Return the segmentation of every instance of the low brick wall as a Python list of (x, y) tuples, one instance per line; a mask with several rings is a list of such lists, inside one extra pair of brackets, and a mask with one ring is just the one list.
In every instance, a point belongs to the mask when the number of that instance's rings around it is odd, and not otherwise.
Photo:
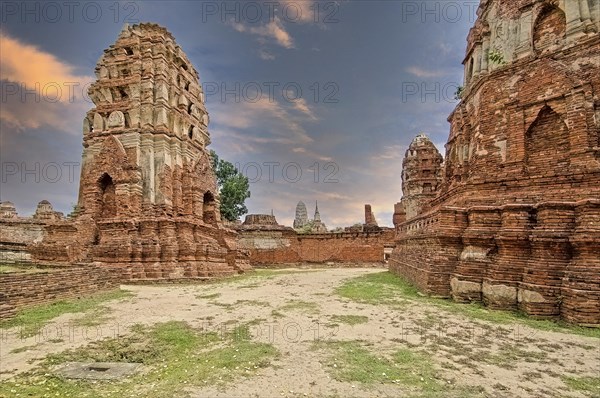
[(305, 263), (316, 263), (320, 264), (333, 263), (340, 266), (351, 266), (363, 263), (384, 263), (384, 250), (386, 246), (392, 244), (394, 239), (394, 231), (386, 230), (377, 232), (309, 234), (298, 234), (292, 230), (247, 230), (239, 231), (238, 247), (250, 253), (250, 262), (253, 266), (270, 265), (291, 265)]
[(0, 242), (7, 244), (9, 243), (24, 244), (28, 244), (41, 242), (44, 236), (44, 232), (45, 222), (32, 219), (18, 219), (0, 219)]
[(94, 266), (79, 266), (60, 269), (54, 268), (37, 272), (14, 272), (0, 274), (0, 319), (5, 319), (14, 316), (17, 310), (51, 302), (59, 300), (77, 298), (95, 293), (99, 291), (114, 289), (119, 286), (119, 275), (103, 268)]
[(28, 249), (29, 245), (41, 242), (45, 233), (45, 222), (32, 219), (23, 219), (17, 218), (15, 219), (0, 219), (0, 262), (5, 263), (24, 263), (31, 262), (31, 255)]

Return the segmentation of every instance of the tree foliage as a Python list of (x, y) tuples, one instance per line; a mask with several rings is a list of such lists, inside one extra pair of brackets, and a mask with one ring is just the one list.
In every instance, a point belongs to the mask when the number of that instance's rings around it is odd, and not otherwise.
[(461, 100), (464, 93), (464, 88), (463, 86), (459, 86), (456, 91), (454, 95), (454, 99), (457, 100)]
[(314, 224), (314, 220), (309, 220), (304, 226), (296, 230), (298, 234), (309, 234), (313, 232)]
[(238, 171), (232, 163), (228, 161), (219, 158), (215, 151), (211, 149), (212, 167), (215, 172), (220, 195), (220, 211), (222, 217), (230, 221), (235, 221), (249, 211), (245, 205), (245, 200), (250, 197), (249, 184), (248, 178)]

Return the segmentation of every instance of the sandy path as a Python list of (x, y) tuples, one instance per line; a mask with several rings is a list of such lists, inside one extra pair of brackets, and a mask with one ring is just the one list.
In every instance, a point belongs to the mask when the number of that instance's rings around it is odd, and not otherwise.
[[(82, 315), (68, 314), (57, 318), (45, 328), (43, 334), (22, 340), (15, 329), (2, 331), (0, 357), (1, 378), (5, 379), (35, 366), (46, 354), (84, 345), (91, 340), (125, 334), (131, 324), (140, 323), (149, 325), (173, 320), (185, 321), (195, 327), (221, 332), (231, 331), (237, 323), (256, 321), (251, 330), (255, 339), (273, 344), (282, 354), (271, 367), (263, 369), (255, 376), (238, 379), (235, 384), (190, 391), (193, 397), (352, 396), (399, 397), (407, 390), (393, 384), (375, 384), (367, 386), (333, 380), (329, 369), (328, 355), (324, 351), (310, 349), (316, 338), (335, 340), (360, 340), (373, 345), (369, 348), (375, 353), (408, 347), (432, 357), (445, 383), (485, 387), (485, 397), (583, 397), (587, 395), (568, 390), (561, 379), (561, 375), (580, 376), (598, 376), (600, 372), (600, 345), (598, 339), (560, 333), (540, 331), (517, 325), (498, 325), (459, 316), (422, 303), (412, 303), (399, 308), (356, 303), (331, 294), (346, 279), (383, 270), (373, 269), (328, 269), (296, 273), (283, 273), (272, 278), (259, 277), (204, 285), (123, 286), (134, 293), (136, 297), (109, 304), (111, 319), (97, 328), (71, 328), (68, 323)], [(332, 315), (360, 315), (369, 317), (368, 323), (352, 326), (344, 324), (332, 326)], [(278, 308), (298, 301), (314, 303), (314, 308), (300, 308), (283, 310)], [(492, 356), (502, 358), (499, 364), (491, 364), (482, 359)], [(514, 356), (506, 358), (498, 356), (507, 350)], [(24, 347), (31, 349), (15, 353), (10, 351)]]

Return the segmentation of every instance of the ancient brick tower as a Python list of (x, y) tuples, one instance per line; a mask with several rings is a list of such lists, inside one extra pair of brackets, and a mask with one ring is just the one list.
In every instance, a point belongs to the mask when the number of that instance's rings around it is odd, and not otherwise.
[[(390, 262), (392, 270), (407, 277), (425, 291), (434, 295), (449, 296), (461, 301), (482, 301), (491, 307), (516, 308), (537, 316), (559, 317), (582, 324), (600, 324), (600, 159), (600, 3), (596, 0), (482, 0), (475, 25), (469, 34), (465, 61), (465, 85), (461, 101), (449, 119), (451, 126), (448, 139), (442, 180), (435, 193), (416, 214), (407, 214), (403, 221), (397, 208), (397, 245)], [(411, 171), (406, 162), (404, 173)]]
[(422, 211), (427, 204), (428, 200), (434, 198), (442, 179), (442, 168), (443, 158), (435, 146), (426, 135), (421, 134), (414, 138), (406, 152), (403, 162), (402, 183), (403, 197), (400, 203), (395, 206), (394, 224), (397, 225), (406, 220), (414, 217)]
[(104, 52), (96, 67), (97, 81), (89, 88), (89, 94), (95, 105), (83, 120), (83, 155), (78, 207), (74, 222), (49, 226), (48, 237), (36, 251), (38, 259), (48, 261), (101, 263), (119, 268), (127, 279), (170, 279), (204, 277), (229, 274), (247, 263), (237, 258), (234, 232), (223, 228), (220, 217), (218, 191), (206, 146), (210, 143), (207, 113), (198, 74), (171, 34), (159, 25), (144, 23), (125, 27), (114, 44)]

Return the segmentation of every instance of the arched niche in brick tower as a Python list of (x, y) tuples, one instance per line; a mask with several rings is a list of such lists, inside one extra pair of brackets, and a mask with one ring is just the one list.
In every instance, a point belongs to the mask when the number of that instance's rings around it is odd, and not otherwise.
[(533, 46), (535, 51), (539, 54), (550, 48), (558, 47), (563, 45), (566, 39), (566, 27), (567, 25), (565, 13), (557, 6), (549, 4), (545, 4), (541, 9), (535, 21), (533, 33)]
[(208, 191), (203, 194), (203, 221), (207, 224), (214, 224), (217, 222), (216, 211), (216, 202), (215, 197), (213, 193)]
[(538, 175), (545, 174), (552, 175), (561, 174), (568, 171), (570, 159), (570, 142), (569, 129), (559, 114), (554, 111), (550, 106), (546, 105), (540, 110), (536, 119), (531, 125), (527, 131), (525, 137), (525, 144), (526, 166), (530, 175)]
[(99, 194), (98, 218), (103, 219), (109, 218), (116, 217), (117, 213), (116, 186), (114, 182), (112, 177), (107, 173), (103, 173), (101, 177), (98, 180)]

